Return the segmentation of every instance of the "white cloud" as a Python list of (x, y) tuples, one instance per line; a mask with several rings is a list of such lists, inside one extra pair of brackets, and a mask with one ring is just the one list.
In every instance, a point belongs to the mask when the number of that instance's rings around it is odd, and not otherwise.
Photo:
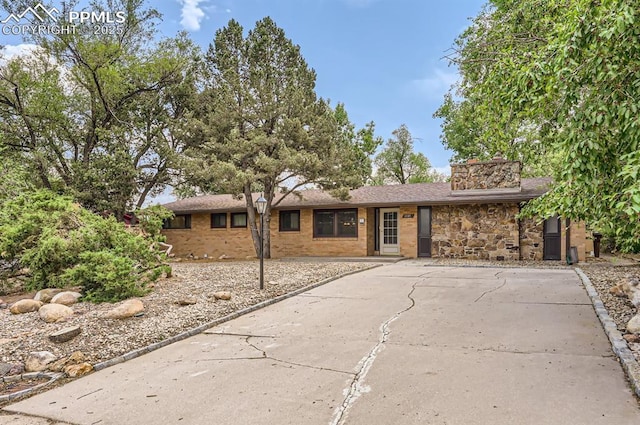
[(200, 24), (202, 20), (206, 16), (204, 10), (199, 4), (205, 2), (202, 0), (182, 0), (182, 7), (181, 14), (182, 18), (180, 24), (186, 29), (190, 31), (198, 31), (200, 28)]
[(451, 172), (451, 167), (449, 166), (438, 166), (432, 168), (437, 172), (446, 176), (450, 176)]
[(425, 78), (412, 80), (410, 85), (412, 90), (414, 90), (420, 94), (432, 99), (441, 99), (451, 86), (458, 81), (459, 75), (455, 72), (447, 72), (440, 69), (435, 69), (427, 76)]
[(8, 60), (13, 58), (17, 56), (30, 55), (34, 53), (40, 47), (33, 44), (20, 44), (18, 45), (5, 45), (1, 50), (1, 55), (3, 59)]

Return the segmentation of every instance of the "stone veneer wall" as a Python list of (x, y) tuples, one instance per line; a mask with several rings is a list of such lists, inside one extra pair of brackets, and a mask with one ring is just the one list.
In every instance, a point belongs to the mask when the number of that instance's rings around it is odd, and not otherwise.
[(521, 163), (517, 161), (493, 160), (495, 161), (451, 165), (451, 190), (456, 191), (466, 190), (519, 188), (521, 183)]
[(533, 260), (538, 261), (543, 260), (543, 223), (537, 223), (536, 219), (525, 218), (520, 221), (520, 244), (521, 260)]
[(519, 260), (519, 225), (515, 217), (518, 212), (518, 204), (480, 204), (472, 205), (435, 206), (432, 209), (432, 257), (481, 259), (494, 260), (500, 259), (507, 260)]

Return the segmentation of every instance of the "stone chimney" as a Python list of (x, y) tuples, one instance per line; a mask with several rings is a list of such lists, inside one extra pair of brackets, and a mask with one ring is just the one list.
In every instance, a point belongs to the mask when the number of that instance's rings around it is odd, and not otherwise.
[(451, 164), (451, 189), (454, 194), (459, 194), (492, 190), (508, 192), (520, 191), (521, 187), (521, 163), (518, 161), (510, 161), (503, 159), (501, 155), (497, 154), (491, 161), (483, 162), (478, 162), (475, 160), (471, 160), (464, 164)]

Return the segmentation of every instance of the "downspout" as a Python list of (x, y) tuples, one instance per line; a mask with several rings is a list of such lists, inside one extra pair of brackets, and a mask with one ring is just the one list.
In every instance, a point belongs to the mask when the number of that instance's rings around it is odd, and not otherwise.
[(566, 242), (565, 240), (566, 260), (567, 264), (573, 264), (575, 260), (570, 258), (571, 254), (571, 237), (570, 226), (571, 222), (569, 218), (566, 218), (565, 225), (566, 230), (565, 234)]

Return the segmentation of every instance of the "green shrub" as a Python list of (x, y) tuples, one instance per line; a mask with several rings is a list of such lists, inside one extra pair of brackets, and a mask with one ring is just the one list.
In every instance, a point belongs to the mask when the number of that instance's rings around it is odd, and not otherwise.
[(160, 233), (162, 219), (172, 214), (159, 206), (139, 213), (145, 223), (137, 230), (127, 229), (123, 223), (117, 222), (115, 218), (99, 216), (81, 207), (71, 199), (45, 190), (40, 190), (19, 195), (5, 204), (0, 212), (0, 261), (19, 261), (22, 267), (30, 270), (28, 285), (30, 289), (41, 289), (47, 287), (82, 286), (85, 299), (97, 302), (106, 301), (113, 302), (135, 296), (143, 295), (149, 282), (155, 281), (167, 268), (164, 255), (155, 249), (155, 243), (163, 239)]

